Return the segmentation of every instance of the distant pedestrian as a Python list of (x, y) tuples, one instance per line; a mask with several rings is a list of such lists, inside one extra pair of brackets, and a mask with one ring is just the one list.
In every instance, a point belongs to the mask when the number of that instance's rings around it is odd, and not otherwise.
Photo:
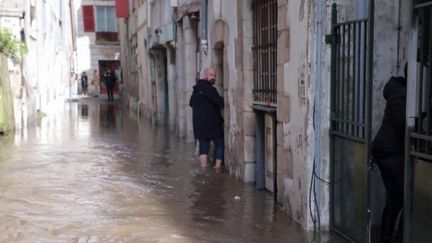
[(95, 69), (93, 73), (92, 84), (93, 85), (95, 89), (94, 95), (96, 98), (99, 94), (99, 90), (100, 84), (99, 74), (97, 70)]
[(214, 68), (206, 68), (204, 72), (204, 79), (200, 79), (193, 88), (193, 92), (189, 103), (192, 108), (193, 114), (193, 128), (195, 139), (199, 140), (199, 158), (200, 166), (203, 168), (207, 167), (207, 162), (210, 146), (210, 142), (213, 141), (215, 148), (215, 169), (220, 170), (224, 153), (223, 123), (223, 119), (221, 113), (221, 109), (224, 105), (224, 100), (214, 87), (216, 74)]
[(83, 72), (81, 76), (81, 82), (82, 94), (87, 95), (88, 85), (88, 78), (86, 72)]
[[(406, 105), (407, 81), (405, 77), (395, 77), (391, 77), (385, 86), (383, 91), (383, 95), (387, 102), (385, 107), (384, 116), (379, 130), (372, 143), (372, 153), (380, 170), (382, 179), (386, 190), (385, 206), (383, 212), (381, 220), (381, 236), (380, 243), (402, 242), (402, 228), (403, 230), (402, 218), (404, 191), (404, 156)], [(406, 76), (406, 67), (405, 69), (405, 76)]]
[(108, 98), (109, 101), (113, 101), (113, 95), (114, 89), (116, 82), (116, 77), (115, 73), (111, 70), (109, 70), (106, 74), (104, 78), (104, 81), (107, 88), (107, 92)]

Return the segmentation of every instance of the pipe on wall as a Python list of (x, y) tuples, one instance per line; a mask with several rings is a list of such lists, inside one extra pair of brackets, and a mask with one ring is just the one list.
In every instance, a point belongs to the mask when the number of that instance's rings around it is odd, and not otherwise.
[(401, 63), (400, 56), (400, 52), (401, 44), (400, 46), (401, 32), (401, 28), (402, 30), (401, 23), (401, 0), (399, 0), (398, 5), (398, 18), (397, 35), (397, 66), (396, 64), (398, 74), (400, 73)]
[[(316, 7), (316, 16), (315, 47), (315, 58), (316, 72), (315, 76), (314, 113), (313, 125), (314, 127), (314, 158), (312, 174), (313, 179), (316, 175), (321, 178), (321, 163), (322, 159), (321, 152), (321, 134), (322, 130), (321, 125), (321, 115), (322, 97), (321, 93), (322, 89), (322, 55), (324, 42), (323, 41), (323, 15), (324, 7), (323, 0), (318, 0)], [(314, 230), (320, 230), (320, 215), (319, 209), (321, 193), (320, 187), (320, 183), (316, 183), (316, 180), (312, 179), (310, 183), (313, 183), (314, 191), (317, 191), (317, 194), (314, 193), (315, 202), (315, 217), (317, 220), (317, 229)]]
[(208, 0), (202, 0), (201, 3), (200, 15), (201, 29), (201, 33), (200, 40), (201, 50), (204, 55), (207, 55), (208, 49), (208, 34), (207, 30), (208, 26), (207, 27), (208, 8)]

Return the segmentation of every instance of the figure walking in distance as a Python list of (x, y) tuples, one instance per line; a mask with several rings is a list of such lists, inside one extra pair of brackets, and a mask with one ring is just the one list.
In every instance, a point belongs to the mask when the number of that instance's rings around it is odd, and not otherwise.
[(81, 82), (82, 94), (87, 95), (88, 83), (88, 77), (86, 73), (87, 72), (83, 72), (81, 76)]
[(108, 98), (109, 101), (113, 101), (113, 94), (116, 81), (116, 77), (115, 73), (111, 70), (110, 70), (106, 73), (105, 78), (105, 84), (107, 88), (107, 92)]
[(193, 92), (189, 104), (192, 108), (193, 114), (193, 128), (195, 139), (199, 140), (199, 160), (201, 168), (206, 168), (207, 166), (208, 155), (210, 148), (210, 142), (213, 141), (215, 148), (215, 169), (220, 170), (221, 169), (224, 152), (223, 123), (223, 119), (221, 113), (221, 108), (223, 108), (224, 100), (214, 87), (216, 74), (214, 69), (209, 67), (204, 70), (204, 79), (200, 79), (193, 88)]
[(99, 74), (96, 68), (93, 73), (93, 76), (92, 83), (95, 88), (95, 90), (94, 97), (98, 97), (99, 93), (100, 82), (99, 78)]

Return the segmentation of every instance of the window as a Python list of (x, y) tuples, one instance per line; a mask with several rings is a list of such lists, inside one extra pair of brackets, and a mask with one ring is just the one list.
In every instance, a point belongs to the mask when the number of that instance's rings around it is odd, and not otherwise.
[(115, 12), (115, 7), (113, 6), (95, 6), (96, 12), (96, 32), (117, 32), (117, 26)]
[(277, 100), (276, 74), (277, 60), (276, 49), (277, 51), (277, 0), (254, 0), (253, 3), (253, 47), (252, 46), (254, 63), (254, 87), (253, 92), (254, 98), (254, 102), (260, 103), (264, 103), (268, 105), (272, 104), (276, 104)]
[(99, 41), (107, 41), (111, 42), (114, 41), (118, 41), (117, 25), (115, 11), (115, 7), (113, 6), (95, 6), (96, 14), (96, 40)]

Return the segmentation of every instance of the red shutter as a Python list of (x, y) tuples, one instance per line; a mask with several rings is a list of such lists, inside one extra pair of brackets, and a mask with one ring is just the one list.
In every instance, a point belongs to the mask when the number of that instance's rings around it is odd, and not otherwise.
[(121, 18), (127, 18), (129, 14), (127, 13), (129, 12), (128, 5), (128, 0), (115, 0), (116, 10), (116, 17)]
[(82, 6), (83, 20), (83, 28), (84, 32), (94, 32), (95, 30), (94, 11), (93, 6), (91, 5), (84, 5)]

